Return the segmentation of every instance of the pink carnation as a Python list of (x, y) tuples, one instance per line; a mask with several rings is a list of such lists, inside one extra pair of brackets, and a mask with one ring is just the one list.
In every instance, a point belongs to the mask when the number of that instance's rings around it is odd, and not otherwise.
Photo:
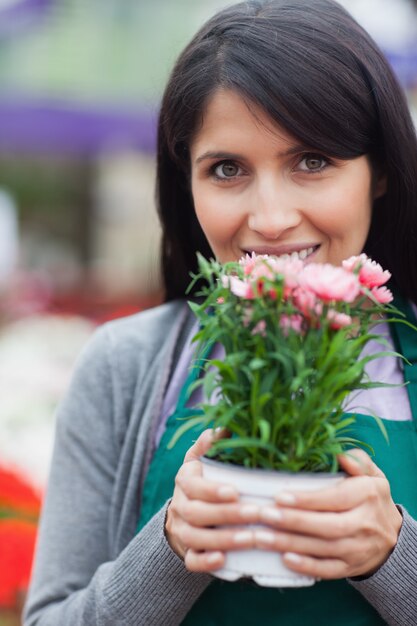
[(316, 307), (317, 301), (316, 296), (311, 290), (298, 287), (294, 292), (293, 296), (293, 300), (295, 305), (305, 316), (309, 317), (312, 313), (316, 311)]
[(356, 276), (342, 267), (336, 267), (329, 264), (316, 264), (312, 263), (305, 266), (299, 279), (300, 284), (306, 289), (311, 290), (317, 297), (327, 302), (334, 301), (353, 302), (360, 292), (360, 285)]
[(285, 259), (279, 258), (272, 256), (265, 256), (264, 259), (264, 265), (266, 265), (273, 270), (274, 274), (281, 274), (285, 276), (293, 276), (298, 274), (302, 270), (304, 266), (303, 262), (299, 259), (291, 259), (293, 258)]
[(387, 270), (383, 270), (380, 264), (368, 258), (364, 253), (358, 256), (351, 257), (343, 262), (343, 267), (348, 270), (355, 272), (359, 269), (358, 274), (360, 283), (366, 288), (371, 289), (374, 287), (378, 287), (386, 283), (391, 278), (391, 273)]
[(247, 275), (251, 274), (259, 258), (263, 258), (263, 257), (254, 253), (250, 254), (252, 255), (247, 254), (244, 256), (239, 260), (239, 264), (244, 267), (244, 274)]
[(242, 318), (243, 326), (246, 327), (251, 323), (253, 312), (253, 307), (247, 305), (244, 309)]
[(360, 270), (359, 275), (359, 279), (362, 284), (368, 288), (378, 287), (385, 284), (391, 277), (391, 273), (387, 270), (383, 270), (380, 264), (379, 264), (374, 261), (369, 260)]
[(362, 253), (362, 254), (355, 256), (351, 256), (351, 257), (347, 259), (342, 261), (342, 266), (347, 270), (353, 272), (361, 267), (368, 259), (368, 258), (366, 254)]
[(380, 287), (372, 287), (371, 292), (374, 297), (377, 301), (378, 303), (382, 304), (386, 304), (390, 303), (393, 299), (393, 294), (387, 287), (384, 286)]
[(266, 336), (266, 323), (264, 320), (260, 320), (254, 327), (251, 332), (252, 335), (261, 334), (259, 335)]
[(293, 330), (298, 333), (301, 333), (303, 329), (303, 319), (301, 315), (294, 314), (290, 316), (286, 315), (281, 315), (279, 322), (280, 326), (283, 331), (284, 335), (287, 337), (289, 330)]
[(266, 277), (271, 278), (277, 274), (287, 275), (288, 274), (297, 274), (304, 266), (303, 262), (299, 259), (284, 259), (270, 255), (257, 255), (253, 252), (252, 255), (247, 254), (239, 260), (239, 264), (243, 266), (245, 275), (250, 275), (254, 277)]
[[(262, 281), (265, 279), (274, 280), (277, 275), (283, 276), (284, 284), (284, 298), (288, 298), (292, 292), (298, 285), (298, 277), (304, 266), (300, 259), (283, 259), (272, 256), (264, 255), (260, 255), (256, 257), (252, 255), (245, 266), (245, 273), (250, 279), (258, 282), (258, 291), (262, 293)], [(275, 294), (271, 292), (270, 295), (273, 299)]]
[(249, 276), (252, 279), (266, 278), (272, 280), (277, 272), (274, 269), (272, 263), (271, 264), (272, 259), (266, 255), (260, 255), (256, 256), (254, 254), (251, 258), (251, 262), (245, 266), (245, 275)]
[(252, 287), (248, 282), (242, 280), (235, 276), (222, 276), (222, 282), (223, 286), (229, 288), (232, 293), (238, 297), (249, 299), (253, 299), (254, 295)]
[(333, 310), (329, 310), (327, 317), (330, 322), (330, 325), (333, 330), (337, 330), (344, 327), (351, 325), (353, 320), (349, 315), (339, 312)]

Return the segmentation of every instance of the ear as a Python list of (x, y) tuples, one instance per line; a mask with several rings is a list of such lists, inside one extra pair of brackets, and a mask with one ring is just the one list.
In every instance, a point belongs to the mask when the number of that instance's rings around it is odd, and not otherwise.
[(373, 199), (375, 200), (381, 197), (386, 194), (387, 188), (387, 179), (386, 175), (382, 175), (376, 180), (374, 184), (373, 195)]

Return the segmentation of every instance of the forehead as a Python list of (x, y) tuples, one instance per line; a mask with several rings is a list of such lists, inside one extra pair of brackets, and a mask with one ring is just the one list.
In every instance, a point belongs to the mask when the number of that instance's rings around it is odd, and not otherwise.
[(244, 142), (248, 144), (252, 141), (262, 141), (275, 142), (280, 145), (294, 143), (295, 139), (282, 127), (277, 124), (261, 107), (245, 99), (237, 92), (230, 90), (218, 90), (210, 98), (203, 112), (201, 123), (194, 134), (190, 147), (192, 156), (201, 150), (220, 144), (225, 147), (236, 142)]

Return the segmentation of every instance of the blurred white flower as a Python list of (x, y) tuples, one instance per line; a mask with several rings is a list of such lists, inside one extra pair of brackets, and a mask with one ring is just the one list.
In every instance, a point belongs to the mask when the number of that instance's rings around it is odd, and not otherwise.
[(34, 317), (26, 318), (7, 325), (0, 330), (0, 463), (15, 468), (31, 481), (34, 486), (42, 490), (46, 482), (51, 455), (54, 432), (54, 416), (55, 410), (68, 385), (76, 357), (94, 329), (94, 323), (77, 316), (39, 315)]

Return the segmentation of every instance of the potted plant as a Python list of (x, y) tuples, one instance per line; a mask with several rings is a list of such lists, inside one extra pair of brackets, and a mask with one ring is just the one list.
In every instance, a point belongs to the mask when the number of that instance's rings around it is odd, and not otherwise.
[[(346, 397), (356, 390), (384, 385), (366, 378), (366, 363), (388, 352), (362, 356), (362, 350), (371, 339), (385, 343), (372, 329), (383, 315), (393, 319), (399, 312), (391, 305), (392, 293), (384, 286), (391, 274), (363, 254), (344, 261), (341, 267), (324, 264), (305, 264), (299, 259), (249, 255), (239, 261), (223, 264), (199, 256), (199, 273), (193, 281), (203, 280), (202, 301), (190, 304), (200, 323), (200, 328), (194, 339), (200, 352), (210, 343), (222, 345), (224, 358), (207, 358), (203, 364), (204, 375), (194, 385), (202, 385), (206, 402), (201, 405), (202, 411), (179, 426), (175, 439), (194, 425), (224, 429), (229, 436), (217, 440), (202, 461), (205, 477), (236, 485), (243, 500), (264, 502), (282, 489), (316, 489), (344, 479), (338, 471), (337, 457), (351, 446), (365, 445), (348, 435), (356, 416), (344, 412)], [(215, 574), (232, 581), (242, 576), (251, 576), (260, 584), (271, 586), (301, 586), (313, 584), (315, 579), (292, 572), (282, 564), (275, 553), (254, 550), (228, 552), (225, 568)], [(382, 430), (383, 422), (376, 416)]]

